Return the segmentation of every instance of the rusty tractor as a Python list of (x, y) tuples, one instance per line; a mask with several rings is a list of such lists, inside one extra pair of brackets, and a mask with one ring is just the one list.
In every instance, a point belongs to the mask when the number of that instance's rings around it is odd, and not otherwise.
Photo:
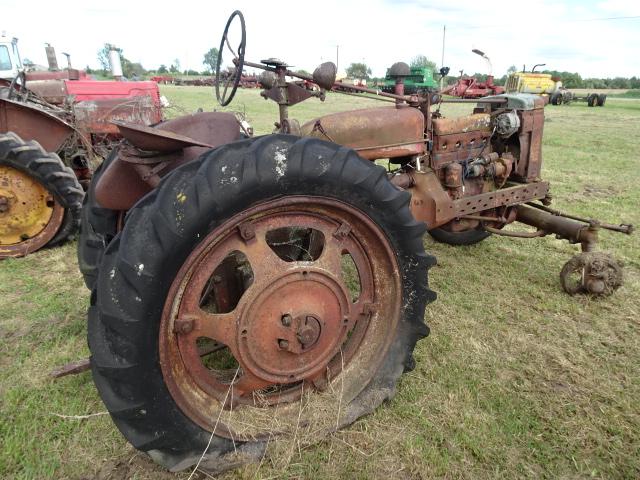
[[(97, 81), (87, 78), (85, 72), (69, 68), (62, 70), (25, 72), (21, 67), (17, 53), (17, 42), (14, 38), (10, 45), (15, 55), (6, 57), (6, 62), (15, 69), (14, 78), (0, 78), (0, 258), (24, 256), (43, 247), (60, 244), (74, 235), (79, 225), (84, 192), (94, 170), (120, 138), (118, 128), (109, 121), (116, 119), (147, 125), (159, 122), (162, 118), (159, 90), (156, 82)], [(48, 52), (55, 58), (52, 47), (47, 47)], [(0, 48), (8, 48), (0, 42)]]
[[(613, 259), (593, 252), (599, 228), (631, 233), (631, 226), (616, 226), (565, 215), (550, 208), (549, 184), (540, 178), (544, 106), (541, 97), (519, 94), (494, 96), (475, 101), (451, 99), (476, 105), (471, 115), (445, 119), (430, 109), (444, 99), (436, 94), (405, 96), (403, 80), (411, 71), (404, 62), (392, 65), (395, 93), (381, 93), (362, 87), (352, 87), (378, 96), (387, 106), (326, 115), (302, 124), (289, 117), (289, 107), (312, 97), (321, 99), (335, 86), (336, 65), (323, 62), (310, 77), (292, 72), (284, 62), (273, 58), (254, 63), (245, 60), (246, 33), (242, 14), (236, 10), (228, 20), (220, 45), (218, 69), (230, 51), (236, 73), (214, 86), (219, 103), (229, 105), (238, 87), (244, 66), (260, 69), (263, 95), (279, 104), (279, 116), (274, 134), (249, 138), (233, 115), (220, 112), (199, 113), (163, 122), (153, 128), (117, 123), (125, 142), (110, 155), (88, 192), (88, 224), (80, 235), (93, 251), (92, 262), (80, 262), (88, 286), (93, 290), (88, 325), (93, 380), (115, 424), (131, 443), (168, 469), (201, 468), (218, 471), (261, 458), (274, 439), (293, 435), (312, 439), (350, 423), (392, 397), (401, 374), (415, 367), (412, 355), (416, 342), (430, 333), (424, 322), (425, 306), (437, 296), (428, 287), (427, 272), (436, 259), (426, 253), (422, 237), (427, 231), (438, 241), (456, 245), (476, 244), (491, 235), (534, 237), (552, 234), (581, 245), (584, 252), (568, 263), (562, 279), (568, 293), (609, 294), (621, 284), (620, 269)], [(286, 80), (290, 76), (319, 85), (317, 92)], [(535, 227), (534, 232), (504, 228), (516, 222)], [(395, 168), (390, 172), (373, 161), (386, 158)], [(230, 41), (230, 30), (240, 28), (237, 43)]]

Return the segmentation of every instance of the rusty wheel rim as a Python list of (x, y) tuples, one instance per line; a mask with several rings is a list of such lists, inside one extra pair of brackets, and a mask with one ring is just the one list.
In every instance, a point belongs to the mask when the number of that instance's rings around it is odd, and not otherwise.
[(63, 222), (64, 214), (64, 209), (43, 185), (27, 174), (9, 166), (0, 165), (0, 258), (24, 256), (43, 247), (55, 236)]
[[(276, 408), (279, 416), (300, 415), (297, 405), (305, 393), (332, 391), (331, 385), (340, 381), (340, 402), (349, 402), (369, 383), (391, 342), (400, 316), (401, 286), (396, 258), (384, 233), (370, 218), (343, 202), (323, 197), (289, 197), (257, 205), (235, 216), (210, 233), (188, 257), (173, 282), (166, 300), (160, 327), (159, 346), (161, 368), (170, 393), (183, 412), (197, 424), (210, 431), (216, 425), (216, 433), (236, 439), (253, 439), (273, 434), (259, 427), (248, 430), (244, 427), (256, 409), (266, 411)], [(236, 301), (229, 294), (230, 277), (227, 260), (243, 256), (252, 273), (242, 281), (246, 289)], [(202, 338), (213, 340), (212, 351), (225, 351), (230, 364), (207, 365), (202, 358)], [(349, 277), (344, 275), (345, 257), (350, 257), (355, 270), (357, 295), (348, 287)], [(303, 232), (306, 243), (280, 242), (283, 231), (290, 232)], [(223, 410), (235, 412), (221, 423), (220, 418)], [(290, 256), (295, 249), (307, 251)], [(208, 300), (216, 298), (212, 308)]]

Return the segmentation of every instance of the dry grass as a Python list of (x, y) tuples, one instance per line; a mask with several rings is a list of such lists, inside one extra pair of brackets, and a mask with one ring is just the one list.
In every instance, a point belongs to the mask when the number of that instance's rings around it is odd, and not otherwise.
[[(549, 237), (530, 241), (492, 237), (476, 247), (450, 248), (425, 239), (426, 248), (437, 256), (439, 264), (431, 272), (431, 284), (440, 298), (428, 308), (426, 317), (433, 334), (417, 346), (417, 369), (403, 377), (395, 399), (364, 419), (310, 447), (297, 434), (263, 462), (223, 475), (228, 479), (276, 478), (640, 478), (640, 268), (638, 238), (604, 233), (601, 246), (626, 262), (626, 285), (609, 299), (570, 298), (560, 291), (556, 274), (577, 248)], [(0, 439), (0, 477), (5, 478), (180, 479), (189, 475), (164, 473), (122, 439), (107, 415), (80, 420), (60, 418), (52, 414), (83, 415), (104, 411), (88, 373), (52, 382), (46, 375), (52, 367), (87, 354), (84, 323), (88, 295), (76, 270), (75, 244), (0, 263)], [(551, 180), (557, 208), (616, 221), (640, 222), (640, 156), (636, 145), (640, 127), (640, 101), (610, 99), (604, 108), (589, 108), (584, 104), (547, 108), (544, 147), (544, 177)], [(235, 106), (245, 104), (258, 133), (267, 133), (276, 117), (275, 106), (258, 97), (258, 91), (241, 91)], [(303, 121), (319, 113), (373, 104), (359, 98), (330, 96), (325, 105), (311, 99), (291, 112)], [(213, 105), (210, 88), (166, 87), (162, 91), (188, 111)], [(448, 108), (449, 112), (462, 112), (465, 107)]]

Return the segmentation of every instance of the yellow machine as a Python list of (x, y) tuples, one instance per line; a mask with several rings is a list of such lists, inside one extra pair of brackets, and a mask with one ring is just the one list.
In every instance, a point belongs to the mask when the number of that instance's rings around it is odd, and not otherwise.
[(526, 72), (515, 72), (509, 75), (506, 85), (506, 93), (513, 93), (517, 92), (521, 93), (542, 94), (551, 94), (559, 91), (563, 84), (558, 80), (554, 80), (550, 74)]
[(511, 73), (508, 78), (505, 87), (506, 93), (527, 93), (545, 96), (549, 96), (549, 102), (553, 105), (567, 104), (577, 101), (586, 101), (589, 107), (604, 106), (606, 99), (606, 94), (591, 93), (579, 96), (563, 87), (562, 83), (558, 78), (546, 73), (539, 73), (522, 71)]

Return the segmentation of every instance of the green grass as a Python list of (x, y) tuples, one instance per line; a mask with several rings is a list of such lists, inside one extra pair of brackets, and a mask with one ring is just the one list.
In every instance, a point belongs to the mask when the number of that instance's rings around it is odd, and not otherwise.
[[(228, 479), (270, 478), (640, 478), (640, 252), (638, 237), (601, 232), (601, 246), (626, 263), (626, 284), (609, 299), (570, 298), (559, 289), (558, 271), (578, 248), (553, 238), (522, 240), (493, 237), (473, 247), (447, 247), (425, 238), (426, 249), (438, 257), (438, 265), (431, 270), (430, 283), (440, 296), (425, 313), (433, 334), (417, 345), (417, 369), (402, 378), (395, 400), (317, 445), (296, 450), (291, 458), (271, 458), (223, 476)], [(82, 420), (64, 419), (53, 414), (80, 415), (105, 411), (87, 372), (52, 382), (47, 373), (56, 366), (88, 355), (85, 338), (85, 313), (89, 296), (76, 269), (75, 243), (0, 264), (0, 478), (114, 478), (159, 479), (187, 478), (188, 474), (166, 474), (125, 442), (107, 415)], [(557, 208), (583, 215), (592, 215), (616, 223), (623, 221), (640, 225), (640, 157), (637, 144), (640, 121), (640, 100), (609, 98), (604, 108), (589, 108), (583, 103), (547, 108), (544, 143), (544, 177), (550, 180)], [(258, 133), (271, 132), (277, 106), (260, 98), (258, 90), (240, 90), (232, 108), (245, 112)], [(166, 86), (161, 90), (173, 103), (172, 115), (216, 107), (210, 88)], [(373, 105), (374, 101), (330, 95), (324, 104), (312, 99), (291, 109), (291, 115), (303, 121), (323, 113)], [(445, 114), (463, 114), (469, 107), (458, 105), (445, 107)]]
[(609, 96), (619, 98), (632, 98), (636, 99), (640, 98), (640, 89), (632, 89), (621, 93), (612, 93), (607, 96)]

